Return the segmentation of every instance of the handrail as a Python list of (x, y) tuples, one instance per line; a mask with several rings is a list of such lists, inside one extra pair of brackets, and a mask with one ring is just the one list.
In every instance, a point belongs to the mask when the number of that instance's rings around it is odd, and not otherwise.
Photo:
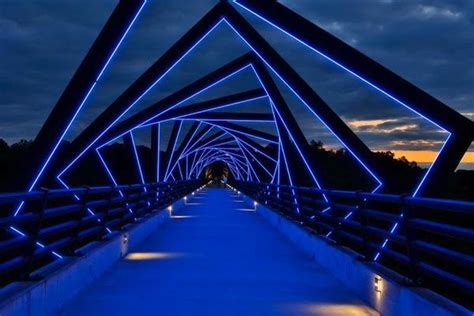
[[(80, 249), (87, 244), (96, 241), (100, 241), (114, 231), (120, 231), (123, 227), (156, 210), (164, 209), (178, 199), (197, 189), (202, 183), (198, 180), (176, 182), (135, 184), (129, 185), (90, 187), (85, 187), (66, 189), (41, 190), (26, 192), (0, 193), (0, 286), (5, 285), (13, 281), (29, 279), (31, 272), (63, 256), (75, 256), (80, 255)], [(21, 200), (25, 203), (20, 213), (15, 216), (11, 211)]]
[(279, 212), (325, 238), (331, 239), (341, 246), (348, 247), (359, 253), (362, 260), (382, 265), (405, 276), (410, 284), (427, 287), (467, 305), (473, 304), (469, 297), (474, 296), (474, 265), (474, 204), (470, 202), (398, 195), (351, 191), (331, 190), (253, 182), (236, 181), (232, 185), (259, 203)]

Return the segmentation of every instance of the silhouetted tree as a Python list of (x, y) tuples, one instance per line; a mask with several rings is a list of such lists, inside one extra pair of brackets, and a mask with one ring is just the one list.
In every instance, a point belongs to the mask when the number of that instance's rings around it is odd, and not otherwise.
[[(374, 186), (374, 181), (354, 158), (350, 153), (343, 149), (327, 149), (321, 141), (311, 140), (310, 145), (310, 160), (314, 165), (318, 178), (325, 188), (370, 191)], [(424, 171), (415, 162), (409, 161), (406, 157), (396, 158), (393, 152), (389, 151), (374, 152), (374, 162), (377, 168), (390, 176), (394, 184), (393, 188), (385, 192), (401, 194), (411, 192), (413, 187), (420, 179)], [(20, 174), (25, 171), (20, 168), (21, 162), (28, 161), (32, 140), (23, 140), (9, 146), (4, 140), (0, 139), (0, 192), (17, 191), (25, 188), (18, 188), (12, 187), (13, 180)], [(122, 143), (115, 143), (102, 149), (103, 156), (119, 184), (136, 183), (140, 181), (136, 166), (135, 158), (127, 147)], [(111, 185), (111, 180), (93, 151), (92, 154), (87, 155), (70, 170), (67, 175), (68, 183), (74, 186), (87, 185)], [(474, 200), (474, 171), (466, 170), (459, 170), (446, 180), (446, 190), (441, 197)], [(149, 182), (154, 181), (155, 177), (152, 172), (151, 148), (144, 146), (138, 146), (137, 150), (145, 180)], [(270, 155), (277, 155), (278, 147), (274, 145), (267, 145), (264, 150)], [(308, 177), (305, 168), (297, 168), (294, 177)], [(217, 174), (222, 172), (221, 164), (214, 164), (220, 168), (214, 168)], [(67, 151), (69, 143), (65, 141), (62, 147)], [(56, 183), (48, 183), (48, 186), (55, 187)], [(267, 175), (261, 173), (262, 179)], [(163, 151), (160, 157), (164, 157)]]

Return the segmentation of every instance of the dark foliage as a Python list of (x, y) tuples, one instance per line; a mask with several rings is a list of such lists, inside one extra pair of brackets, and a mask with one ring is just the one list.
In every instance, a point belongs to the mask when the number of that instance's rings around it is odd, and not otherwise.
[[(352, 156), (342, 149), (336, 150), (327, 150), (320, 141), (311, 141), (310, 146), (310, 156), (317, 172), (316, 176), (323, 186), (330, 189), (361, 190), (369, 191), (376, 186), (375, 182)], [(375, 153), (375, 162), (379, 169), (390, 175), (395, 185), (387, 193), (394, 193), (399, 194), (411, 192), (425, 170), (421, 168), (414, 162), (410, 162), (404, 157), (397, 159), (391, 151)], [(11, 188), (15, 178), (24, 171), (21, 167), (27, 163), (30, 152), (32, 141), (23, 140), (10, 146), (0, 138), (0, 192), (7, 192), (21, 189)], [(102, 149), (103, 156), (114, 176), (117, 183), (122, 184), (140, 182), (140, 176), (137, 171), (135, 159), (130, 149), (121, 143), (116, 143)], [(110, 185), (110, 179), (96, 153), (85, 156), (65, 177), (68, 183), (72, 186), (88, 185), (92, 186), (103, 185)], [(444, 198), (474, 200), (474, 171), (468, 170), (458, 170), (448, 179), (444, 185), (446, 189), (440, 197)], [(152, 168), (151, 149), (145, 146), (138, 146), (137, 150), (146, 182), (152, 182), (154, 178)], [(308, 175), (302, 164), (293, 175), (296, 184), (303, 184), (308, 183)], [(272, 155), (276, 153), (276, 148), (269, 146), (265, 150)], [(67, 151), (68, 143), (64, 143), (63, 148)], [(294, 163), (299, 164), (303, 163), (292, 158)], [(223, 173), (220, 169), (217, 173)], [(47, 186), (53, 186), (52, 182)], [(160, 156), (164, 157), (163, 151)]]

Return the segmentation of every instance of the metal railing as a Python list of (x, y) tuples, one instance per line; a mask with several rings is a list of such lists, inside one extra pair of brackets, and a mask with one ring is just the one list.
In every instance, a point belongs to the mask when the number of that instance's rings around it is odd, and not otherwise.
[[(102, 240), (114, 231), (119, 231), (126, 225), (132, 223), (154, 211), (165, 208), (175, 201), (198, 188), (201, 183), (197, 181), (184, 181), (173, 183), (158, 183), (125, 185), (110, 187), (85, 187), (68, 189), (52, 190), (43, 189), (38, 191), (19, 193), (10, 193), (0, 194), (0, 285), (4, 285), (16, 280), (29, 280), (33, 271), (63, 256), (74, 256), (81, 255), (80, 248), (92, 242)], [(10, 211), (22, 201), (24, 202), (22, 212), (14, 216)]]
[(314, 233), (331, 240), (358, 253), (361, 260), (375, 262), (391, 269), (405, 276), (405, 281), (410, 285), (428, 287), (465, 305), (473, 307), (474, 283), (474, 203), (468, 202), (383, 194), (330, 190), (321, 190), (304, 187), (296, 187), (261, 183), (235, 182), (235, 187), (255, 200), (306, 227)]

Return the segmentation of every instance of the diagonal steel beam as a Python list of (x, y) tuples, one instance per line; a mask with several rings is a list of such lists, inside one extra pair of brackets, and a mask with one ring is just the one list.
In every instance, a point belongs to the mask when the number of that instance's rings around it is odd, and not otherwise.
[[(35, 138), (32, 149), (32, 153), (28, 157), (27, 171), (20, 174), (12, 180), (11, 188), (24, 188), (28, 186), (28, 190), (32, 190), (44, 177), (45, 172), (50, 168), (56, 154), (61, 147), (61, 143), (69, 129), (110, 62), (143, 8), (146, 1), (142, 0), (132, 0), (128, 1), (120, 1), (117, 5), (78, 68), (71, 79)], [(23, 178), (21, 174), (32, 178), (29, 184), (27, 178)]]
[[(165, 154), (162, 165), (160, 166), (161, 170), (160, 175), (161, 173), (162, 177), (159, 181), (166, 180), (168, 170), (170, 166), (173, 156), (179, 133), (181, 129), (182, 125), (182, 121), (178, 120), (174, 122), (172, 130), (170, 135)], [(166, 170), (165, 168), (166, 165)]]
[[(474, 123), (442, 102), (372, 59), (298, 14), (276, 1), (244, 0), (236, 0), (235, 3), (292, 37), (318, 54), (352, 74), (375, 89), (434, 124), (450, 133), (443, 147), (437, 157), (414, 190), (413, 195), (431, 195), (440, 193), (447, 177), (454, 172), (474, 139)], [(354, 148), (363, 152), (359, 153), (365, 162), (371, 162), (364, 158), (363, 148)], [(259, 49), (262, 54), (267, 54)], [(383, 174), (379, 169), (378, 173)]]
[[(172, 69), (217, 26), (222, 19), (223, 10), (222, 3), (218, 3), (196, 24), (171, 47), (129, 87), (77, 137), (73, 141), (67, 154), (65, 153), (58, 160), (62, 160), (54, 170), (62, 172), (83, 155), (88, 149), (92, 147), (99, 138), (162, 79)], [(130, 1), (121, 1), (121, 3), (127, 3)]]
[(175, 108), (157, 116), (152, 120), (151, 119), (150, 124), (176, 118), (184, 117), (190, 115), (208, 112), (209, 111), (214, 110), (247, 102), (261, 98), (266, 97), (265, 91), (259, 88), (238, 93), (227, 96), (193, 104), (176, 108)]
[(165, 98), (148, 107), (116, 125), (101, 137), (101, 143), (105, 143), (125, 133), (129, 130), (144, 124), (149, 123), (151, 124), (155, 118), (171, 110), (179, 104), (216, 83), (244, 69), (249, 66), (252, 56), (251, 54), (244, 54), (244, 55), (236, 59), (214, 71)]
[(294, 38), (324, 57), (338, 64), (345, 69), (382, 92), (407, 104), (411, 108), (417, 112), (428, 117), (451, 132), (458, 131), (472, 138), (474, 134), (474, 123), (459, 113), (400, 76), (320, 27), (296, 13), (282, 4), (276, 1), (246, 0), (238, 0), (234, 2)]
[(189, 115), (182, 117), (179, 119), (188, 120), (193, 120), (216, 121), (231, 121), (238, 122), (238, 121), (259, 123), (266, 122), (273, 122), (273, 118), (272, 114), (266, 113), (255, 113), (233, 112), (208, 112), (202, 113)]
[(250, 136), (261, 139), (268, 142), (273, 143), (278, 143), (278, 137), (274, 135), (258, 130), (224, 121), (207, 121), (208, 123), (221, 127), (226, 130), (230, 130), (247, 136)]

